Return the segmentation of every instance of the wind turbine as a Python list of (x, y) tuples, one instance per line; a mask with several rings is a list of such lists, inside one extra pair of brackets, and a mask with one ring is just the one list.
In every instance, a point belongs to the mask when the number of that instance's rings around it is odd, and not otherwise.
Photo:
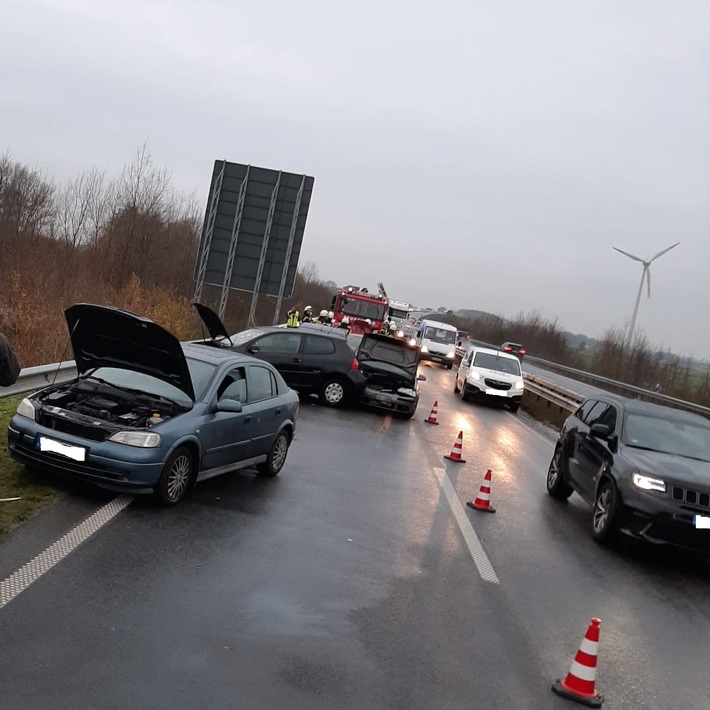
[(634, 309), (628, 334), (627, 343), (631, 343), (639, 306), (641, 295), (643, 288), (644, 280), (647, 280), (648, 297), (650, 300), (651, 286), (651, 279), (650, 266), (652, 262), (679, 244), (680, 241), (655, 254), (652, 258), (645, 260), (620, 249), (612, 247), (617, 251), (636, 261), (643, 263), (642, 275), (637, 295)]

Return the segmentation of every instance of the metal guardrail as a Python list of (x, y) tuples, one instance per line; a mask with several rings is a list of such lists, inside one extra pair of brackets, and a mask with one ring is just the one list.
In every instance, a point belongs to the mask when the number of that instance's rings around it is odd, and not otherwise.
[(572, 413), (576, 410), (585, 398), (583, 396), (536, 376), (530, 375), (525, 375), (524, 379), (526, 389), (531, 392)]
[(56, 363), (26, 368), (22, 369), (16, 383), (9, 387), (0, 387), (0, 399), (38, 390), (49, 385), (53, 382), (58, 383), (69, 381), (77, 377), (77, 369), (74, 361), (68, 361), (60, 364)]
[(559, 374), (571, 376), (571, 379), (577, 379), (588, 384), (629, 397), (673, 407), (710, 417), (710, 408), (673, 397), (601, 376), (576, 369), (539, 358), (526, 356), (525, 360)]

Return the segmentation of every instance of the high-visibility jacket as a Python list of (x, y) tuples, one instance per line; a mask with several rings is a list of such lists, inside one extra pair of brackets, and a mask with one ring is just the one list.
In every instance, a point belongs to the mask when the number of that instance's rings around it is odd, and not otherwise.
[(293, 311), (289, 311), (287, 315), (287, 327), (297, 327), (299, 324), (299, 313), (297, 309)]

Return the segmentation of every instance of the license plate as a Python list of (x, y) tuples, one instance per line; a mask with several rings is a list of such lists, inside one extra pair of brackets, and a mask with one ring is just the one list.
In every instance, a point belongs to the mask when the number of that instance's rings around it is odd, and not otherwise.
[(502, 396), (507, 397), (507, 391), (503, 390), (491, 389), (487, 389), (485, 394), (491, 395)]
[(41, 451), (55, 453), (77, 461), (85, 461), (87, 449), (84, 447), (70, 445), (45, 437), (38, 435), (36, 441), (36, 448)]
[(710, 529), (710, 516), (696, 515), (693, 519), (694, 526), (698, 529)]

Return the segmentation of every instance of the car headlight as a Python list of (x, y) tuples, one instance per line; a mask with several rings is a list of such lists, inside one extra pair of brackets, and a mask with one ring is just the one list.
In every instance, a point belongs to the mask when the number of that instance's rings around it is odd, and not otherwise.
[(423, 353), (427, 353), (428, 351), (428, 349), (426, 345), (422, 345), (421, 348), (421, 352)]
[(524, 381), (522, 380), (518, 381), (517, 381), (515, 385), (515, 389), (519, 390), (523, 390), (524, 388)]
[(446, 354), (448, 355), (445, 357), (449, 358), (453, 358), (455, 357), (455, 353), (454, 351), (450, 351), (450, 352)]
[(396, 335), (398, 336), (396, 337), (403, 338), (404, 336), (404, 332), (402, 330), (398, 330)]
[(16, 410), (17, 415), (29, 418), (33, 420), (35, 419), (35, 408), (33, 404), (29, 398), (24, 398), (19, 404)]
[(136, 431), (119, 431), (111, 436), (108, 440), (114, 442), (136, 447), (149, 448), (154, 448), (159, 446), (161, 441), (160, 437), (157, 433)]
[(416, 340), (415, 338), (411, 338), (408, 342), (410, 346), (416, 346), (417, 341)]
[(474, 370), (469, 372), (468, 375), (472, 380), (477, 380), (477, 381), (481, 379), (481, 376), (479, 372)]
[(399, 388), (397, 391), (398, 394), (404, 395), (413, 398), (417, 396), (417, 392), (413, 389), (409, 388)]
[(666, 484), (663, 480), (654, 478), (638, 473), (634, 473), (632, 477), (633, 484), (639, 488), (645, 490), (653, 490), (662, 492), (666, 492)]

